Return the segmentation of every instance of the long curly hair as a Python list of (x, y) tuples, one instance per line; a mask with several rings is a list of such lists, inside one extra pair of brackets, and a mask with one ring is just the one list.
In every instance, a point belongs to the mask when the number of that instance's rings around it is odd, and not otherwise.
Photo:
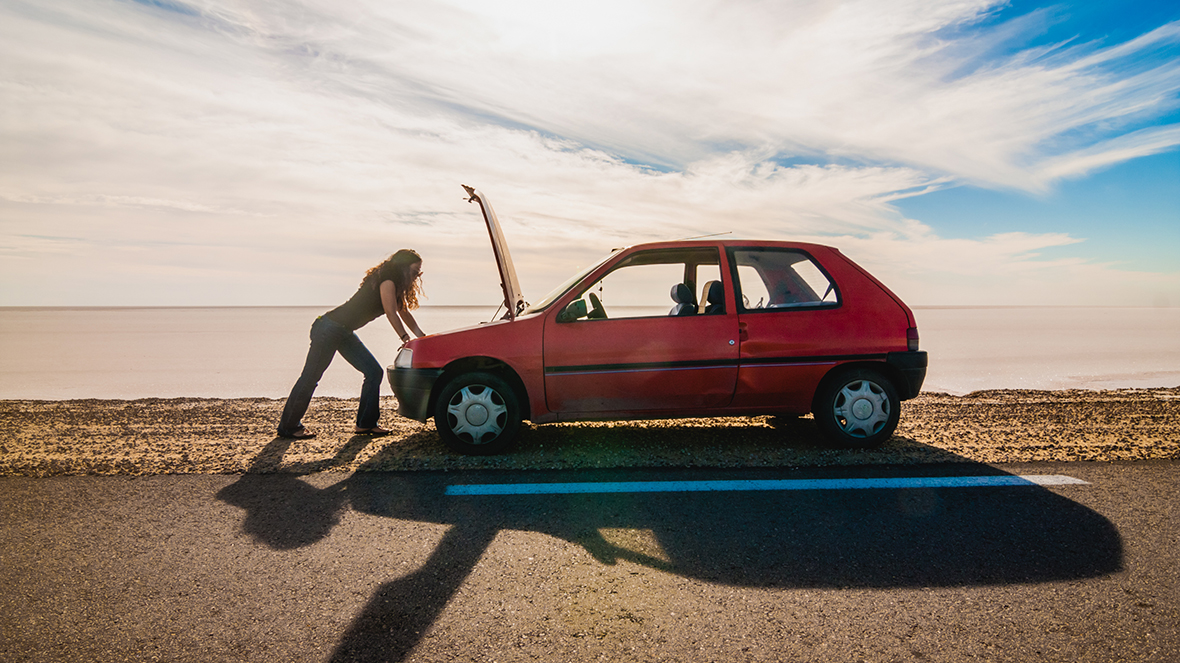
[(420, 274), (411, 276), (411, 267), (423, 260), (416, 251), (408, 249), (401, 249), (379, 264), (368, 270), (361, 282), (361, 286), (379, 289), (381, 281), (392, 280), (396, 286), (395, 290), (399, 310), (416, 310), (419, 306), (418, 296), (425, 297)]

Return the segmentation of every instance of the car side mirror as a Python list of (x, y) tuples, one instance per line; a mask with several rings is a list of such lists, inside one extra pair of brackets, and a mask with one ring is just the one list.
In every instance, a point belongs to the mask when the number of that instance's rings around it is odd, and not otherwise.
[(557, 322), (570, 322), (586, 316), (588, 313), (587, 303), (582, 299), (578, 299), (571, 302), (557, 315)]

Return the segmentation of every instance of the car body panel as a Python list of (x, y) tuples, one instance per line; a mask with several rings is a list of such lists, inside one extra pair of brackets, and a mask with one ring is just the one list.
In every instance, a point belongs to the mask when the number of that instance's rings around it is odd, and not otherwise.
[(884, 284), (862, 267), (845, 256), (837, 249), (830, 247), (826, 247), (832, 259), (832, 265), (841, 264), (856, 272), (863, 278), (872, 283), (882, 292), (892, 299), (904, 312), (907, 319), (908, 327), (916, 327), (916, 321), (911, 309), (894, 293)]
[[(399, 375), (428, 370), (437, 370), (440, 379), (458, 367), (502, 366), (512, 373), (526, 388), (525, 411), (543, 414), (546, 410), (542, 385), (544, 380), (541, 347), (544, 318), (539, 315), (518, 316), (514, 321), (502, 320), (463, 329), (425, 336), (408, 342), (405, 347), (413, 352), (413, 369), (388, 368), (390, 382), (399, 401), (399, 413), (421, 421), (428, 419), (435, 389), (426, 394), (410, 394), (399, 390), (398, 385), (407, 383)], [(402, 400), (413, 400), (415, 404), (404, 406), (409, 413), (403, 412)]]

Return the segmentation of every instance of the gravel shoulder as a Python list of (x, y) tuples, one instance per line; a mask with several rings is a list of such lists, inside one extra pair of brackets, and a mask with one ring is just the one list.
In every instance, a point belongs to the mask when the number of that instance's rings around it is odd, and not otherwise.
[(563, 469), (629, 467), (770, 467), (957, 462), (1004, 463), (1043, 461), (1118, 461), (1180, 458), (1180, 392), (1180, 388), (1098, 391), (992, 390), (960, 396), (929, 392), (903, 404), (901, 422), (894, 438), (875, 450), (839, 450), (826, 447), (810, 418), (741, 417), (526, 425), (517, 446), (508, 454), (485, 458), (457, 456), (444, 448), (432, 424), (423, 424), (395, 415), (396, 403), (392, 397), (383, 398), (383, 425), (395, 431), (387, 437), (371, 438), (351, 434), (356, 406), (354, 399), (316, 398), (304, 422), (319, 435), (312, 440), (284, 440), (274, 436), (274, 426), (283, 405), (282, 399), (142, 399), (138, 400), (0, 401), (0, 476), (298, 473), (353, 471), (490, 469)]

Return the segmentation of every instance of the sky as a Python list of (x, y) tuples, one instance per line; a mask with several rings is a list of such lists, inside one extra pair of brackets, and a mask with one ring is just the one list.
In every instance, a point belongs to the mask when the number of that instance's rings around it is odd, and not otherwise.
[(914, 306), (1180, 306), (1180, 4), (1174, 2), (818, 1), (602, 0), (570, 7), (549, 1), (337, 2), (330, 0), (0, 0), (0, 306), (332, 306), (350, 297), (364, 271), (400, 247), (421, 252), (428, 305), (494, 305), (501, 299), (492, 251), (477, 205), (466, 203), (461, 183), (483, 191), (498, 213), (525, 291), (532, 301), (617, 246), (719, 233), (737, 237), (813, 241), (838, 247)]

